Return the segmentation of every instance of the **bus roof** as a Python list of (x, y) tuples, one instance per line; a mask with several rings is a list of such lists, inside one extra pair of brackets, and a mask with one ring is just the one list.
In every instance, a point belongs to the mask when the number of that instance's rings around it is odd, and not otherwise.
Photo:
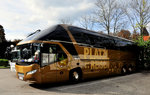
[(81, 33), (86, 33), (86, 34), (98, 36), (103, 37), (114, 39), (122, 40), (124, 41), (133, 43), (133, 41), (123, 38), (115, 36), (111, 36), (106, 34), (102, 34), (91, 30), (88, 30), (74, 26), (63, 24), (56, 24), (58, 25), (54, 25), (44, 30), (36, 32), (29, 36), (19, 43), (19, 44), (23, 43), (27, 41), (34, 40), (38, 40), (47, 41), (54, 40), (58, 41), (59, 39), (59, 41), (72, 42), (67, 32), (67, 29), (72, 32), (71, 29), (76, 29)]
[(90, 34), (99, 36), (110, 37), (114, 39), (114, 38), (127, 41), (131, 42), (135, 42), (134, 41), (120, 37), (106, 34), (97, 32), (92, 30), (89, 30), (75, 26), (63, 24), (62, 25), (68, 26), (66, 27), (71, 27), (81, 29), (82, 31), (80, 32), (83, 32), (84, 29), (84, 32)]

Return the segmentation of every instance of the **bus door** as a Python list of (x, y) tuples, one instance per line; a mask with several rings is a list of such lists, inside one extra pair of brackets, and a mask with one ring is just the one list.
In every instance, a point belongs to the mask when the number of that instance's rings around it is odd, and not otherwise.
[(69, 79), (68, 65), (68, 59), (67, 55), (59, 45), (57, 45), (57, 53), (56, 51), (57, 57), (57, 82), (64, 81), (68, 79)]
[(57, 61), (56, 58), (57, 60), (56, 55), (57, 57), (56, 50), (56, 45), (52, 44), (43, 44), (41, 48), (41, 71), (42, 81), (45, 82), (56, 82), (56, 78), (57, 70), (56, 66), (55, 66)]

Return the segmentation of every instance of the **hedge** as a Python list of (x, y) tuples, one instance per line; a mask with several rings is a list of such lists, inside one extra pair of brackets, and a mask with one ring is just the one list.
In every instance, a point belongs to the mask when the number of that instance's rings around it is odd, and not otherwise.
[(6, 68), (9, 64), (8, 65), (8, 60), (6, 59), (0, 59), (0, 66), (5, 66)]

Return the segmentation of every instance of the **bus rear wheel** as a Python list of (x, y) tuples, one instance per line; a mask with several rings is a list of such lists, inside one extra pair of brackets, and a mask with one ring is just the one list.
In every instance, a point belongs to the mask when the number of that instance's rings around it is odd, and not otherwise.
[(128, 72), (129, 74), (133, 73), (133, 67), (131, 66), (128, 67)]
[(70, 72), (70, 81), (73, 82), (77, 82), (81, 81), (81, 76), (82, 78), (81, 74), (78, 70), (74, 70)]

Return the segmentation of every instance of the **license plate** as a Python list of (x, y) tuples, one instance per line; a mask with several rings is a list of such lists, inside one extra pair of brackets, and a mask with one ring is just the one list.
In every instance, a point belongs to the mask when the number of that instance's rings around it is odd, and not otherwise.
[(23, 77), (19, 77), (20, 80), (23, 80)]
[(24, 74), (22, 73), (18, 73), (19, 79), (22, 80), (23, 80), (24, 76)]

